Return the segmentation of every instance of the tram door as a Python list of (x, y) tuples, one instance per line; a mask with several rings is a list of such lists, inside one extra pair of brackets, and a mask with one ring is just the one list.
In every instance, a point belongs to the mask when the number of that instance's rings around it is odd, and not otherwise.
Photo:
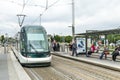
[(23, 56), (27, 56), (27, 53), (26, 55), (27, 49), (25, 48), (27, 48), (26, 35), (24, 30), (21, 30), (20, 36), (19, 47), (20, 51)]

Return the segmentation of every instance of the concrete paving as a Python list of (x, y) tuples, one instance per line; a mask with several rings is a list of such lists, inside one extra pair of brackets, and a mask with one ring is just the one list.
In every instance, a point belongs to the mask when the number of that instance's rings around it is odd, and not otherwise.
[(0, 54), (0, 80), (9, 80), (8, 69), (7, 59), (7, 55), (5, 54)]
[[(87, 57), (84, 55), (80, 55), (76, 57), (77, 56), (71, 56), (70, 53), (62, 52), (52, 52), (52, 54), (59, 56), (60, 56), (71, 59), (78, 61), (79, 61), (91, 64), (98, 65), (102, 67), (103, 67), (114, 70), (119, 71), (120, 71), (120, 61), (113, 61), (109, 59), (105, 60), (105, 59), (100, 60), (99, 57), (99, 56), (96, 58), (95, 58), (91, 56), (92, 57)], [(109, 56), (110, 56), (110, 55), (109, 54)]]
[[(4, 53), (4, 48), (2, 47), (0, 47), (0, 80), (31, 80), (27, 73), (26, 73), (22, 67), (16, 59), (13, 52), (10, 50), (5, 54)], [(115, 70), (120, 71), (120, 61), (117, 61), (115, 62), (111, 60), (107, 60), (109, 59), (105, 60), (105, 59), (101, 60), (98, 58), (87, 57), (82, 55), (78, 56), (79, 57), (71, 56), (70, 53), (62, 52), (53, 52), (51, 53), (57, 55), (61, 56), (75, 60), (80, 61), (82, 61), (88, 63), (88, 62), (92, 64), (101, 65), (103, 67), (109, 68)]]
[(15, 57), (13, 52), (9, 49), (9, 50), (5, 55), (4, 51), (4, 48), (2, 47), (0, 47), (0, 80), (31, 80), (31, 79), (28, 75), (24, 70), (22, 66), (20, 65), (18, 61)]

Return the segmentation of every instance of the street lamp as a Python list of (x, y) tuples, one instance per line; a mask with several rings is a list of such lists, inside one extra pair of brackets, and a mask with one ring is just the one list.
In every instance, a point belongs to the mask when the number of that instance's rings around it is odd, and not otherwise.
[(8, 34), (6, 32), (5, 37), (4, 48), (4, 53), (6, 54), (8, 52), (7, 49), (8, 38)]
[(40, 27), (41, 25), (41, 18), (42, 14), (40, 14)]
[(75, 28), (75, 23), (74, 10), (74, 0), (72, 0), (72, 32), (73, 38), (74, 40)]
[(72, 26), (68, 26), (68, 27), (72, 27), (72, 35), (74, 41), (75, 35), (74, 37), (75, 33), (75, 23), (74, 10), (74, 0), (72, 0)]
[(72, 35), (74, 41), (75, 35), (75, 27), (73, 26), (67, 26), (72, 28)]
[(74, 36), (73, 31), (73, 30), (72, 26), (67, 26), (71, 28), (72, 32), (72, 38)]

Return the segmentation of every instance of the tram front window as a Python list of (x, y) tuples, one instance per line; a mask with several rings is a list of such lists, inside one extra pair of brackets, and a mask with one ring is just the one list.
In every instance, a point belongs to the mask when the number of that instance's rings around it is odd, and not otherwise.
[(44, 34), (29, 34), (31, 33), (27, 34), (28, 42), (28, 52), (43, 52), (48, 51), (48, 46), (46, 42), (46, 37), (45, 39)]

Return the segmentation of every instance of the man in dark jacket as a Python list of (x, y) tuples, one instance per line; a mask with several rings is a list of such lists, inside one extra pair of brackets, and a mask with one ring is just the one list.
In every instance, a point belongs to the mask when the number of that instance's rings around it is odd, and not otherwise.
[(75, 40), (72, 45), (72, 56), (76, 55), (77, 57), (77, 45)]

